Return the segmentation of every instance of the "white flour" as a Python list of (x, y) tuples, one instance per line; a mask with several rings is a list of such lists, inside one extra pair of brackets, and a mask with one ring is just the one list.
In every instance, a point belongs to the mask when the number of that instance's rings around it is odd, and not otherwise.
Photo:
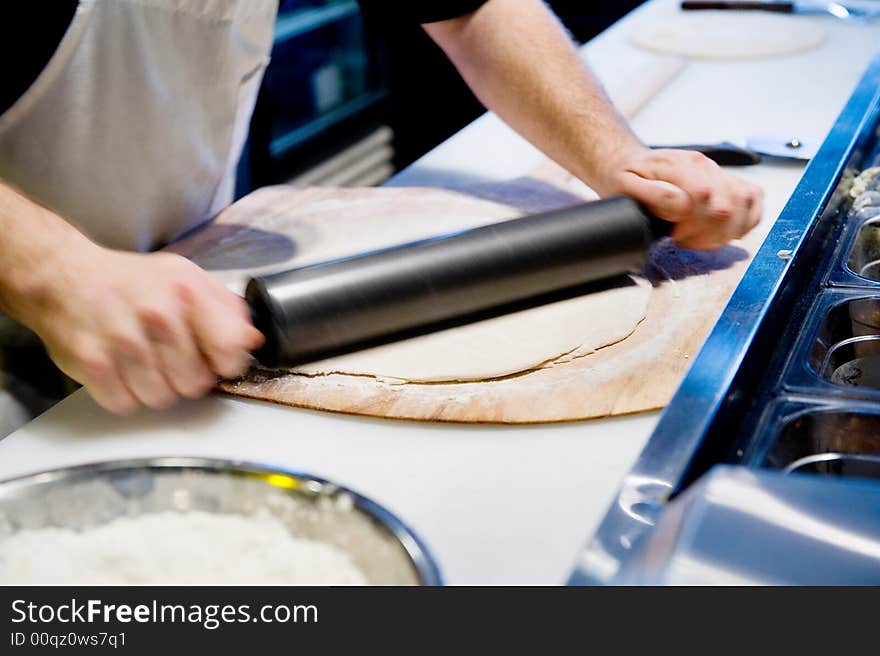
[(105, 525), (80, 532), (54, 528), (22, 531), (0, 541), (0, 584), (253, 584), (306, 585), (366, 585), (367, 579), (344, 551), (330, 544), (294, 537), (280, 521), (267, 513), (249, 517), (227, 514), (162, 512), (132, 518), (121, 517)]

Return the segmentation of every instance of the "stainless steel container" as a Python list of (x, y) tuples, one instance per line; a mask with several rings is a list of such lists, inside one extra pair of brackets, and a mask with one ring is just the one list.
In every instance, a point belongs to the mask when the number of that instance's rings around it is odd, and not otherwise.
[(114, 519), (168, 511), (198, 511), (249, 516), (266, 511), (286, 525), (294, 536), (330, 544), (346, 552), (371, 585), (438, 585), (443, 582), (436, 564), (419, 538), (394, 515), (368, 498), (320, 478), (251, 463), (209, 459), (176, 457), (116, 461), (62, 468), (11, 479), (0, 483), (0, 542), (21, 530), (54, 527), (80, 531), (108, 523)]
[[(818, 577), (791, 570), (790, 562), (818, 562), (831, 538), (864, 546), (864, 536), (871, 534), (870, 559), (857, 570), (870, 573), (862, 582), (876, 582), (880, 567), (880, 552), (876, 547), (876, 507), (839, 501), (838, 516), (848, 521), (846, 532), (822, 514), (827, 510), (803, 503), (838, 485), (880, 486), (880, 288), (880, 56), (878, 52), (756, 255), (632, 469), (627, 473), (600, 527), (581, 554), (569, 581), (577, 585), (637, 580), (642, 556), (659, 544), (658, 523), (681, 530), (707, 530), (702, 510), (716, 506), (711, 480), (733, 482), (728, 501), (742, 519), (750, 507), (754, 521), (740, 522), (741, 531), (732, 538), (724, 521), (711, 524), (714, 535), (701, 534), (699, 563), (712, 562), (712, 568), (689, 571), (689, 582), (725, 582), (756, 544), (770, 544), (770, 535), (784, 524), (805, 537), (789, 557), (768, 555), (757, 581), (816, 582)], [(829, 556), (824, 582), (853, 583), (839, 551)], [(695, 542), (683, 540), (675, 557), (693, 560)], [(777, 504), (752, 503), (757, 491), (771, 489)], [(675, 522), (675, 513), (698, 513)], [(698, 503), (676, 503), (676, 499), (697, 499)], [(761, 516), (769, 508), (777, 510), (773, 517)], [(815, 485), (815, 495), (803, 490)]]

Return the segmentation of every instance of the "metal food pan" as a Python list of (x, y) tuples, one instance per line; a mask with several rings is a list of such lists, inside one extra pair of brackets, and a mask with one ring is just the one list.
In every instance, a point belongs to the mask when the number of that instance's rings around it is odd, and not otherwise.
[(764, 416), (755, 440), (751, 444), (748, 452), (742, 455), (744, 465), (778, 470), (786, 474), (816, 474), (820, 475), (880, 479), (880, 407), (873, 404), (829, 402), (796, 397), (780, 399), (769, 407)]
[(870, 293), (865, 290), (830, 290), (820, 293), (815, 300), (783, 373), (781, 389), (787, 392), (817, 394), (833, 399), (846, 399), (880, 401), (880, 290)]
[(826, 280), (826, 285), (830, 287), (850, 287), (880, 290), (880, 192), (871, 192), (873, 203), (859, 208), (853, 207), (848, 211), (839, 246)]
[[(833, 287), (855, 287), (880, 289), (880, 176), (874, 176), (874, 180), (863, 193), (854, 199), (849, 197), (850, 188), (857, 173), (853, 171), (848, 177), (848, 183), (842, 183), (842, 188), (846, 193), (844, 224), (833, 261), (825, 280), (825, 285)], [(880, 148), (875, 144), (874, 151), (863, 160), (861, 167), (863, 172), (877, 168), (880, 164)]]

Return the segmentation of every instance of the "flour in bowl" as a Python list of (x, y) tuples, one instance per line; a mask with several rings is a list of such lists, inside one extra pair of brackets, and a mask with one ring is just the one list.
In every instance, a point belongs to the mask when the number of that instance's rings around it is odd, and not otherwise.
[(20, 531), (0, 541), (0, 583), (8, 585), (25, 584), (83, 585), (182, 584), (367, 585), (367, 579), (343, 550), (331, 544), (294, 537), (281, 521), (266, 512), (252, 516), (193, 512), (168, 512), (118, 518), (106, 524), (79, 532), (68, 529), (48, 528)]

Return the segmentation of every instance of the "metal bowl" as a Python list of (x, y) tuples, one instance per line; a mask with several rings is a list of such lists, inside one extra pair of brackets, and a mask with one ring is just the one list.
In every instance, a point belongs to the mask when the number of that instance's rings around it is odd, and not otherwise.
[(320, 478), (250, 463), (212, 459), (175, 457), (116, 461), (61, 468), (0, 482), (0, 541), (21, 530), (51, 527), (82, 530), (101, 525), (119, 517), (170, 511), (194, 511), (246, 515), (267, 511), (287, 525), (295, 536), (331, 544), (346, 552), (371, 585), (442, 585), (442, 580), (434, 560), (415, 534), (387, 510), (363, 496)]

